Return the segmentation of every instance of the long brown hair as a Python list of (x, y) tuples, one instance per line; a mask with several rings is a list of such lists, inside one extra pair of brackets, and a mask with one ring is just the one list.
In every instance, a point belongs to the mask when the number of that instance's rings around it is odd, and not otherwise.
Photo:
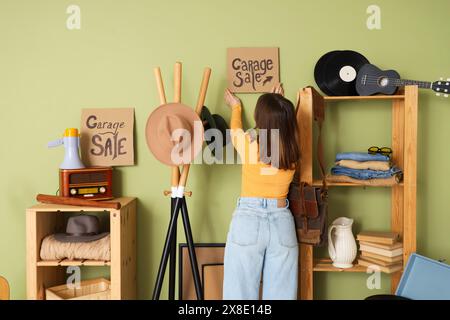
[(294, 104), (280, 94), (268, 93), (260, 96), (255, 107), (254, 117), (256, 122), (256, 126), (259, 130), (263, 129), (267, 130), (267, 136), (266, 143), (259, 143), (260, 161), (267, 164), (272, 164), (271, 155), (273, 141), (271, 141), (271, 130), (279, 129), (279, 154), (278, 169), (282, 169), (286, 170), (295, 168), (300, 157), (298, 129)]

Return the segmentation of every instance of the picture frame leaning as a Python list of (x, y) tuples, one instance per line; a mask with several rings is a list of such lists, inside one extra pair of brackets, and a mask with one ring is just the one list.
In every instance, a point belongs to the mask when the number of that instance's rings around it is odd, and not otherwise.
[[(179, 243), (179, 278), (178, 285), (179, 289), (178, 298), (180, 300), (197, 300), (196, 295), (189, 257), (188, 247), (186, 243)], [(194, 245), (197, 258), (198, 266), (202, 284), (202, 288), (204, 289), (203, 276), (203, 266), (210, 265), (221, 265), (224, 263), (225, 243), (198, 243)]]

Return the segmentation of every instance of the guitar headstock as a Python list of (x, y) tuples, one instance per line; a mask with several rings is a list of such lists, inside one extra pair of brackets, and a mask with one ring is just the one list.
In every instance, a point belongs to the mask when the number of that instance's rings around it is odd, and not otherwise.
[(432, 88), (436, 93), (437, 96), (443, 96), (446, 98), (448, 98), (450, 93), (450, 78), (447, 78), (445, 81), (444, 78), (442, 78), (438, 81), (434, 82), (433, 81)]

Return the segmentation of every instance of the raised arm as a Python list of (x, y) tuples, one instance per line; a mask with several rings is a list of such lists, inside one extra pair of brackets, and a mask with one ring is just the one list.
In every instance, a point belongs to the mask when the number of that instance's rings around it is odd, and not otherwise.
[(230, 124), (231, 132), (230, 130), (231, 135), (232, 143), (237, 151), (241, 156), (244, 154), (246, 146), (246, 136), (242, 124), (242, 108), (240, 99), (235, 96), (228, 88), (225, 91), (224, 97), (226, 104), (230, 107), (232, 111)]

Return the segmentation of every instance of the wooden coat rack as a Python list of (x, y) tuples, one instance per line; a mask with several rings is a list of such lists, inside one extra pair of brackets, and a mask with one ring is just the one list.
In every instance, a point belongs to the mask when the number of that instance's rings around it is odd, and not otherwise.
[[(175, 296), (176, 253), (176, 245), (177, 241), (176, 237), (177, 231), (176, 227), (179, 213), (181, 210), (184, 229), (188, 247), (189, 255), (197, 298), (199, 300), (203, 300), (203, 296), (201, 283), (195, 251), (194, 244), (185, 197), (193, 194), (190, 192), (186, 192), (185, 189), (190, 168), (190, 164), (184, 164), (181, 173), (178, 166), (172, 167), (171, 182), (171, 191), (164, 190), (164, 195), (171, 195), (171, 208), (170, 221), (166, 237), (155, 286), (153, 294), (153, 300), (159, 299), (165, 272), (169, 260), (170, 258), (169, 273), (169, 300), (174, 300)], [(211, 72), (211, 68), (205, 68), (198, 98), (195, 110), (198, 115), (201, 113), (205, 100)], [(174, 70), (174, 103), (181, 103), (182, 71), (182, 63), (176, 62)], [(158, 66), (154, 70), (161, 106), (167, 103), (160, 67)]]

